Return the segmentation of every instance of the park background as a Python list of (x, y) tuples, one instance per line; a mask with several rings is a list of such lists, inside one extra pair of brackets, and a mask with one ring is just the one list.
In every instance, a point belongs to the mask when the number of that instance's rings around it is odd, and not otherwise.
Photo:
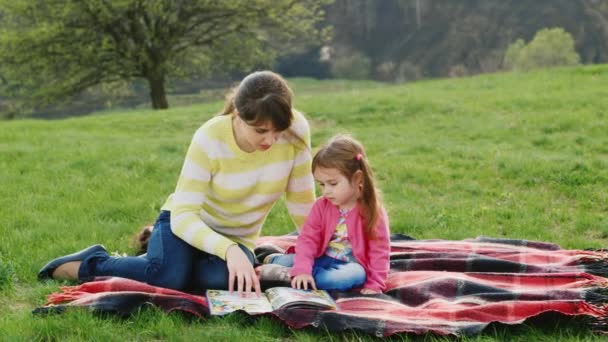
[[(188, 2), (211, 18), (213, 13), (238, 14), (260, 22), (242, 35), (224, 36), (223, 44), (203, 48), (192, 45), (194, 52), (166, 62), (164, 84), (167, 105), (152, 99), (149, 79), (141, 76), (115, 77), (123, 70), (137, 70), (133, 61), (116, 66), (93, 58), (102, 53), (125, 51), (130, 45), (113, 46), (101, 34), (94, 39), (75, 14), (100, 13), (99, 23), (125, 23), (143, 13), (171, 24), (176, 18), (162, 18), (178, 1), (123, 1), (115, 1), (111, 11), (101, 12), (107, 1), (87, 1), (88, 13), (75, 1), (57, 1), (59, 8), (37, 1), (0, 1), (0, 114), (6, 119), (0, 123), (0, 209), (3, 220), (0, 231), (0, 340), (187, 340), (200, 338), (270, 340), (373, 339), (354, 332), (335, 334), (311, 330), (293, 331), (266, 317), (252, 323), (241, 316), (199, 321), (146, 309), (129, 318), (101, 317), (78, 311), (52, 317), (33, 317), (30, 310), (44, 303), (45, 295), (58, 290), (58, 282), (37, 283), (36, 272), (48, 259), (100, 242), (113, 251), (133, 253), (132, 236), (141, 226), (154, 220), (166, 196), (173, 190), (190, 138), (200, 124), (221, 110), (227, 88), (249, 71), (268, 68), (286, 75), (296, 94), (295, 104), (311, 121), (313, 149), (336, 132), (351, 133), (365, 144), (391, 218), (391, 230), (421, 239), (462, 239), (480, 235), (550, 241), (567, 248), (599, 248), (608, 246), (608, 95), (608, 5), (606, 1), (441, 1), (437, 0), (381, 1), (295, 1), (300, 7), (278, 1), (250, 1), (247, 6), (259, 6), (260, 18), (240, 1), (225, 1), (226, 7), (211, 8), (208, 1)], [(593, 340), (597, 338), (576, 320), (560, 320), (546, 324), (525, 324), (515, 327), (494, 326), (469, 340)], [(283, 234), (294, 230), (282, 202), (270, 214), (263, 233), (267, 235)], [(144, 33), (143, 43), (151, 47), (160, 31)], [(79, 75), (100, 75), (97, 82), (82, 83)], [(443, 338), (401, 335), (396, 340)], [(149, 57), (133, 52), (142, 64), (150, 63)], [(61, 31), (76, 26), (81, 34)], [(134, 48), (138, 39), (129, 38)]]

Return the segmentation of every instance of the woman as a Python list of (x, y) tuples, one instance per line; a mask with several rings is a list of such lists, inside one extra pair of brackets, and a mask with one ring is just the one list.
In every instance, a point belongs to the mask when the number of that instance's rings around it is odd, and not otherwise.
[(97, 276), (117, 276), (145, 282), (157, 286), (181, 290), (209, 288), (260, 292), (260, 285), (253, 268), (253, 251), (263, 223), (274, 203), (285, 193), (289, 212), (296, 225), (301, 227), (315, 199), (312, 173), (309, 125), (303, 115), (292, 109), (292, 92), (282, 76), (269, 71), (254, 72), (245, 77), (229, 98), (222, 114), (207, 121), (195, 134), (189, 147), (175, 191), (164, 205), (154, 227), (145, 257), (111, 257), (101, 245), (92, 246), (79, 252), (52, 260), (39, 271), (38, 279), (77, 279), (85, 282)]

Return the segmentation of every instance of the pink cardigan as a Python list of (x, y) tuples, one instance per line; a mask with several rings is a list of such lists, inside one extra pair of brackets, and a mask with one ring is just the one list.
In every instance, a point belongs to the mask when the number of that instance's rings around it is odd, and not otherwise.
[[(363, 287), (383, 292), (384, 288), (389, 269), (390, 241), (388, 225), (388, 218), (384, 210), (376, 229), (376, 239), (367, 241), (364, 232), (364, 224), (358, 203), (346, 217), (346, 222), (348, 238), (352, 245), (353, 253), (359, 264), (363, 266), (366, 272), (366, 281)], [(311, 274), (315, 258), (322, 257), (335, 231), (340, 215), (338, 208), (325, 198), (321, 197), (315, 203), (297, 239), (295, 250), (295, 258), (294, 265), (291, 271), (291, 276), (296, 276), (300, 274)]]

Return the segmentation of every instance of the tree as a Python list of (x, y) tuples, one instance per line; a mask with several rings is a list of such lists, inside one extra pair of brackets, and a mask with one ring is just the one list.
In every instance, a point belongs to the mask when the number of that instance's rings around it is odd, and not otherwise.
[(504, 63), (508, 69), (523, 70), (561, 66), (570, 66), (579, 64), (580, 58), (575, 49), (574, 40), (570, 34), (561, 28), (556, 28), (550, 29), (546, 28), (538, 31), (532, 40), (526, 46), (520, 38), (514, 43), (510, 45), (505, 54)]
[(255, 66), (266, 65), (279, 55), (290, 51), (292, 46), (318, 40), (327, 32), (317, 24), (323, 19), (323, 6), (332, 0), (74, 0), (0, 0), (0, 13), (4, 16), (0, 25), (0, 74), (11, 83), (14, 95), (47, 103), (67, 98), (95, 85), (128, 81), (139, 78), (145, 79), (149, 85), (152, 108), (167, 109), (166, 84), (169, 78), (207, 75), (212, 72), (251, 68)]

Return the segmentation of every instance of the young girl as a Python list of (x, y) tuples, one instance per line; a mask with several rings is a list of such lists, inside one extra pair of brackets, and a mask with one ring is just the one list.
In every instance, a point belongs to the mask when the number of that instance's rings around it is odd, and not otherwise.
[(322, 190), (322, 197), (316, 201), (296, 242), (295, 254), (271, 255), (265, 261), (269, 263), (292, 267), (290, 271), (292, 287), (308, 289), (309, 287), (330, 290), (347, 290), (362, 286), (362, 294), (371, 294), (383, 292), (389, 268), (389, 257), (390, 249), (388, 219), (382, 205), (380, 197), (375, 187), (373, 174), (361, 144), (349, 136), (336, 136), (318, 151), (312, 161), (312, 169), (314, 177)]
[(315, 199), (314, 182), (311, 171), (310, 133), (308, 124), (303, 115), (292, 109), (292, 93), (282, 76), (269, 71), (260, 71), (246, 76), (228, 100), (224, 112), (206, 122), (195, 133), (185, 158), (175, 191), (166, 201), (152, 231), (146, 257), (111, 257), (102, 245), (95, 245), (76, 253), (52, 260), (39, 271), (38, 279), (75, 279), (86, 281), (98, 276), (119, 276), (149, 283), (153, 285), (180, 290), (225, 289), (243, 291), (260, 290), (259, 281), (253, 268), (253, 249), (267, 215), (275, 202), (285, 193), (289, 212), (298, 227), (302, 225)]

